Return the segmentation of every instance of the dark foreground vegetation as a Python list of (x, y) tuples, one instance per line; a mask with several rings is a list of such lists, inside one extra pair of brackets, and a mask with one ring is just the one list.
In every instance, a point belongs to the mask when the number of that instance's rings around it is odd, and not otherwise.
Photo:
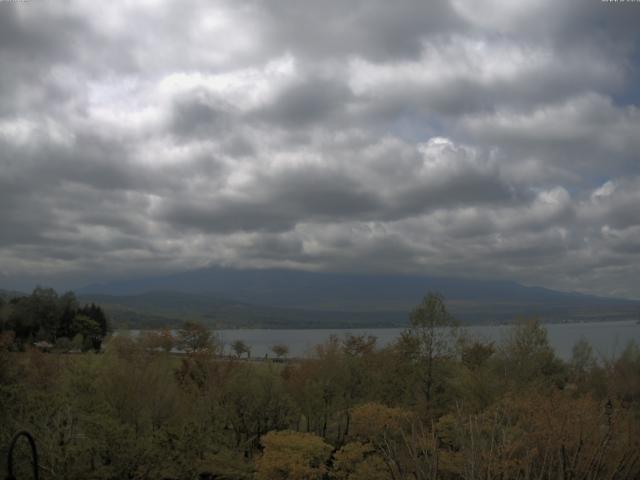
[(109, 333), (110, 327), (107, 317), (101, 307), (93, 303), (81, 305), (72, 291), (59, 296), (54, 289), (38, 287), (29, 295), (0, 296), (0, 334), (6, 333), (5, 338), (11, 338), (11, 348), (20, 351), (36, 344), (42, 349), (49, 350), (54, 348), (60, 351), (100, 351), (104, 337)]
[[(587, 343), (577, 342), (571, 361), (560, 361), (549, 346), (544, 328), (534, 321), (517, 324), (504, 344), (496, 345), (468, 337), (458, 331), (439, 297), (431, 294), (412, 312), (410, 329), (394, 344), (380, 350), (372, 337), (333, 338), (316, 348), (313, 358), (280, 363), (246, 361), (239, 350), (236, 358), (221, 358), (216, 340), (194, 325), (185, 326), (178, 338), (187, 354), (172, 355), (173, 336), (156, 332), (134, 338), (122, 336), (109, 339), (102, 354), (67, 355), (46, 353), (25, 346), (25, 353), (13, 352), (14, 335), (4, 331), (0, 345), (0, 445), (7, 445), (12, 434), (25, 428), (34, 434), (39, 446), (41, 479), (191, 479), (206, 471), (210, 478), (261, 479), (627, 479), (640, 477), (640, 349), (631, 343), (617, 359), (595, 359)], [(26, 470), (29, 461), (24, 457), (20, 465)]]

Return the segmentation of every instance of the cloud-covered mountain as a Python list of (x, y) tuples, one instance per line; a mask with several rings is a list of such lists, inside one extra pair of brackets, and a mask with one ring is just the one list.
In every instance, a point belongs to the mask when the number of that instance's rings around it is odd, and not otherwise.
[(535, 316), (552, 321), (634, 318), (640, 309), (640, 302), (555, 291), (538, 287), (528, 287), (513, 282), (398, 275), (331, 274), (269, 269), (263, 270), (210, 268), (178, 274), (87, 286), (79, 291), (82, 297), (130, 311), (169, 316), (174, 319), (194, 316), (228, 325), (294, 326), (298, 327), (368, 325), (405, 325), (410, 311), (428, 291), (444, 294), (450, 310), (461, 320), (469, 323), (512, 321), (518, 317)]

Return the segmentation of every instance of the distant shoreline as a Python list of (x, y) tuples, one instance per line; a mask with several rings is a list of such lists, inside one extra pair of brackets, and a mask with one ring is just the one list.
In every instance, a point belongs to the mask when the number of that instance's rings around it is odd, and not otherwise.
[[(263, 326), (249, 327), (245, 326), (229, 327), (220, 327), (205, 325), (214, 330), (254, 331), (259, 330), (271, 330), (275, 331), (298, 330), (370, 330), (400, 329), (409, 327), (408, 321), (406, 325), (370, 326), (363, 325), (351, 326), (320, 327), (316, 326)], [(620, 319), (608, 319), (596, 318), (581, 320), (570, 320), (566, 321), (556, 320), (540, 320), (533, 316), (531, 317), (523, 317), (522, 320), (535, 319), (539, 321), (541, 325), (562, 325), (581, 324), (604, 323), (624, 323), (631, 322), (640, 324), (640, 320), (632, 317)], [(508, 322), (466, 323), (459, 323), (459, 328), (478, 327), (496, 327), (517, 325), (521, 320), (515, 320)], [(180, 326), (160, 326), (156, 327), (119, 327), (114, 329), (114, 332), (119, 331), (155, 331), (167, 329), (172, 330), (177, 330)]]

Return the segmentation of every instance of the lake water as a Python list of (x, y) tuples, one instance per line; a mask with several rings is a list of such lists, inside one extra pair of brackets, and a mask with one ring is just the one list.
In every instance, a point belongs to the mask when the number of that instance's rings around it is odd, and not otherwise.
[[(325, 341), (333, 334), (342, 337), (347, 334), (362, 335), (372, 335), (377, 337), (379, 346), (387, 345), (398, 337), (404, 329), (398, 328), (372, 328), (368, 329), (267, 329), (217, 330), (225, 346), (225, 352), (230, 353), (230, 343), (239, 339), (244, 341), (250, 346), (253, 357), (262, 357), (266, 354), (272, 355), (270, 347), (276, 343), (288, 345), (290, 357), (303, 357), (309, 354), (314, 346)], [(595, 354), (599, 357), (610, 359), (619, 355), (631, 339), (640, 345), (640, 324), (633, 321), (613, 322), (566, 323), (562, 324), (545, 324), (550, 343), (561, 358), (568, 359), (575, 343), (582, 338), (586, 339), (592, 346)], [(504, 340), (511, 326), (473, 326), (464, 328), (472, 335), (498, 343)]]

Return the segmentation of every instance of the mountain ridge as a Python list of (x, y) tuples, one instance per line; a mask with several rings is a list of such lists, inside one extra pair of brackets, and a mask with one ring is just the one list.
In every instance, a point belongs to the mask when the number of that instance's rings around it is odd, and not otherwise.
[(522, 299), (523, 295), (531, 298), (588, 300), (592, 301), (640, 303), (636, 300), (573, 292), (561, 291), (539, 286), (528, 286), (508, 280), (476, 279), (419, 275), (384, 274), (376, 275), (349, 273), (314, 272), (285, 269), (237, 269), (218, 267), (211, 267), (167, 275), (112, 282), (90, 284), (76, 290), (78, 294), (99, 293), (116, 295), (137, 294), (153, 291), (172, 291), (207, 295), (225, 292), (225, 297), (239, 298), (249, 290), (252, 296), (263, 296), (265, 289), (289, 291), (321, 286), (345, 287), (358, 288), (390, 288), (396, 291), (410, 290), (415, 295), (416, 288), (426, 294), (425, 288), (440, 292), (446, 297), (457, 298), (461, 292), (465, 298), (494, 298), (496, 289), (500, 289), (500, 297), (508, 295), (512, 298)]
[(413, 275), (378, 275), (306, 272), (280, 269), (248, 269), (242, 270), (214, 267), (169, 275), (90, 285), (76, 291), (80, 297), (97, 300), (96, 295), (104, 295), (99, 303), (123, 307), (139, 313), (150, 313), (174, 320), (186, 316), (224, 325), (291, 327), (357, 325), (396, 326), (406, 324), (411, 310), (428, 291), (442, 292), (452, 313), (465, 323), (502, 323), (524, 316), (535, 316), (545, 321), (591, 320), (635, 318), (640, 307), (640, 301), (597, 296), (573, 292), (562, 292), (542, 287), (522, 285), (512, 281), (470, 279)]

